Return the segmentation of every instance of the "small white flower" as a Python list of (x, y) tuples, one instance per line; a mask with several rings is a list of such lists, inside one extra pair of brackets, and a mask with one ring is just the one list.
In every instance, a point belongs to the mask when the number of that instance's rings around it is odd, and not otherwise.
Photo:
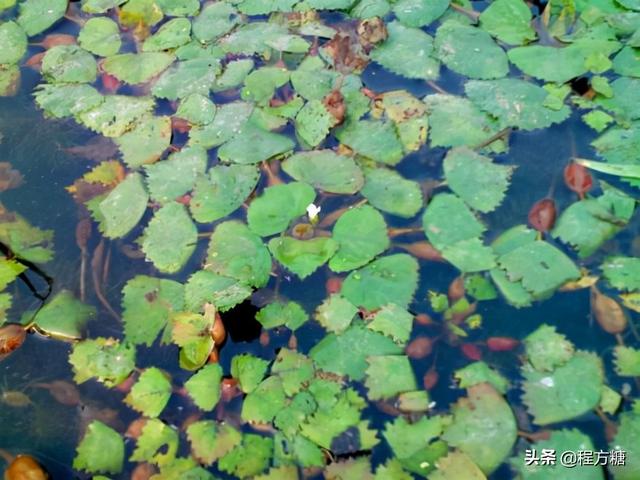
[(317, 218), (320, 211), (321, 211), (321, 207), (315, 205), (315, 204), (312, 203), (308, 205), (306, 209), (309, 220), (313, 223)]

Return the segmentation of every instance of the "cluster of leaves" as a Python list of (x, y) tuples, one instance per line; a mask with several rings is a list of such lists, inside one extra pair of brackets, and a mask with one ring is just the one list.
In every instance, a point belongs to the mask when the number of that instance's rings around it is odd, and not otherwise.
[[(94, 379), (111, 388), (134, 375), (135, 382), (124, 402), (147, 419), (129, 461), (153, 463), (159, 471), (155, 478), (213, 478), (205, 466), (242, 478), (298, 478), (298, 467), (325, 467), (328, 456), (367, 452), (384, 439), (394, 456), (373, 471), (369, 455), (331, 462), (324, 470), (327, 478), (485, 479), (509, 457), (516, 440), (516, 420), (505, 398), (507, 380), (481, 361), (455, 372), (467, 395), (452, 406), (450, 415), (429, 415), (429, 395), (418, 387), (410, 359), (403, 353), (411, 335), (413, 316), (408, 310), (419, 287), (420, 255), (392, 252), (388, 224), (420, 220), (427, 239), (445, 260), (463, 273), (468, 294), (480, 301), (496, 297), (498, 290), (510, 305), (526, 306), (581, 278), (582, 272), (554, 239), (576, 249), (579, 257), (589, 257), (631, 220), (637, 202), (623, 191), (601, 182), (601, 195), (577, 201), (564, 210), (547, 240), (520, 224), (487, 243), (481, 216), (495, 211), (505, 200), (514, 168), (491, 155), (508, 151), (507, 132), (540, 130), (568, 119), (572, 106), (585, 110), (583, 121), (602, 135), (592, 143), (612, 172), (635, 185), (640, 131), (637, 98), (638, 7), (634, 1), (553, 2), (536, 21), (546, 33), (539, 43), (529, 6), (522, 0), (494, 0), (479, 14), (469, 2), (442, 0), (245, 0), (202, 4), (197, 0), (84, 0), (68, 11), (80, 26), (73, 40), (48, 46), (41, 59), (42, 84), (34, 92), (35, 101), (49, 118), (69, 118), (113, 142), (121, 158), (100, 162), (68, 188), (77, 203), (88, 210), (105, 238), (136, 240), (148, 261), (162, 274), (184, 274), (183, 280), (137, 275), (122, 288), (124, 339), (97, 337), (76, 342), (69, 357), (78, 384)], [(195, 372), (183, 385), (186, 394), (202, 412), (211, 412), (221, 400), (222, 366), (206, 362), (216, 346), (212, 333), (217, 314), (235, 307), (286, 269), (303, 281), (325, 266), (344, 281), (316, 307), (313, 317), (328, 333), (306, 353), (283, 347), (272, 361), (244, 353), (233, 358), (229, 373), (242, 392), (241, 422), (274, 430), (273, 436), (249, 433), (230, 424), (202, 418), (185, 429), (192, 457), (178, 457), (181, 432), (159, 419), (174, 393), (174, 379), (157, 367), (135, 369), (139, 346), (172, 343), (179, 347), (180, 367)], [(621, 398), (605, 384), (600, 358), (576, 349), (551, 327), (542, 326), (525, 340), (524, 401), (538, 426), (571, 420), (599, 406), (607, 413), (616, 411)], [(28, 44), (65, 16), (67, 0), (0, 0), (0, 9), (16, 16), (0, 24), (0, 95), (14, 93)], [(73, 467), (92, 473), (119, 474), (125, 462), (124, 442), (117, 432), (97, 421), (88, 426)], [(444, 68), (463, 77), (463, 95), (439, 91), (419, 99), (405, 90), (370, 92), (359, 75), (370, 63), (406, 79), (433, 82)], [(93, 311), (62, 290), (37, 313), (35, 326), (52, 335), (76, 339)], [(443, 161), (444, 187), (426, 204), (421, 184), (398, 173), (398, 163), (426, 146), (448, 149)], [(37, 263), (49, 259), (49, 234), (36, 231), (18, 216), (0, 224), (0, 239), (21, 257)], [(640, 309), (637, 257), (607, 258), (601, 272), (630, 308)], [(265, 329), (300, 329), (310, 318), (302, 304), (279, 297), (262, 308), (256, 317)], [(381, 438), (362, 414), (369, 403), (394, 401), (403, 415), (385, 423)], [(541, 448), (572, 449), (591, 444), (581, 431), (565, 429), (538, 443)], [(624, 412), (614, 445), (635, 451), (640, 413)], [(621, 376), (638, 376), (639, 350), (618, 345), (614, 365)], [(334, 195), (353, 196), (353, 207), (331, 212), (319, 225), (311, 212)], [(454, 302), (434, 294), (432, 308), (450, 317), (470, 307), (465, 297)], [(1, 258), (0, 284), (3, 288), (21, 272), (11, 259)], [(354, 24), (325, 25), (322, 10), (338, 12)], [(202, 267), (191, 268), (199, 241), (210, 235)], [(572, 93), (569, 81), (582, 75), (589, 80), (588, 94)], [(616, 478), (635, 478), (637, 463), (615, 470)], [(525, 470), (513, 461), (523, 478), (540, 478), (549, 473)], [(509, 76), (512, 65), (528, 76), (528, 80)]]

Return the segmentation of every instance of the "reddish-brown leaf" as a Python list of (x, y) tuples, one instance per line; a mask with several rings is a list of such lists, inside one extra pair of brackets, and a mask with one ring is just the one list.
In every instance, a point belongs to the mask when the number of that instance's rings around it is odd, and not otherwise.
[(443, 261), (443, 258), (440, 252), (427, 241), (419, 241), (414, 243), (406, 244), (398, 244), (397, 246), (405, 250), (412, 255), (420, 259), (428, 260), (433, 261)]
[(439, 375), (436, 369), (432, 367), (426, 373), (423, 378), (423, 385), (425, 390), (429, 390), (433, 388), (437, 384), (439, 379)]
[(429, 315), (425, 313), (415, 315), (415, 322), (421, 325), (432, 325), (433, 321)]
[(432, 340), (428, 337), (424, 336), (420, 336), (411, 341), (407, 346), (405, 351), (408, 357), (416, 359), (426, 358), (432, 352), (433, 344)]
[(48, 50), (54, 46), (65, 45), (72, 45), (76, 43), (76, 39), (73, 35), (65, 34), (48, 34), (42, 41), (39, 45)]
[(323, 98), (323, 103), (327, 110), (335, 119), (335, 125), (341, 124), (344, 120), (346, 109), (344, 98), (340, 91), (336, 89), (332, 91)]
[(459, 276), (450, 283), (448, 290), (448, 297), (451, 303), (453, 303), (465, 296), (466, 290), (465, 292), (464, 280), (462, 276)]
[(118, 90), (122, 83), (115, 77), (105, 72), (101, 73), (101, 80), (103, 88), (107, 93), (114, 93)]
[(497, 352), (500, 351), (509, 351), (517, 348), (520, 342), (516, 339), (509, 337), (491, 337), (487, 339), (486, 344), (489, 350)]
[(530, 210), (528, 216), (529, 224), (538, 231), (543, 233), (549, 231), (554, 225), (556, 217), (556, 212), (555, 203), (552, 199), (544, 198), (533, 205)]
[(49, 478), (49, 476), (33, 457), (26, 455), (18, 455), (7, 468), (4, 474), (4, 478), (7, 480), (45, 480)]
[(581, 199), (584, 198), (584, 194), (590, 190), (593, 185), (593, 178), (587, 169), (583, 166), (572, 162), (564, 168), (564, 177), (567, 187), (578, 194)]
[(480, 349), (474, 344), (469, 343), (465, 343), (460, 346), (460, 349), (464, 356), (471, 360), (478, 361), (482, 360), (482, 353)]
[(0, 192), (16, 188), (22, 185), (23, 181), (23, 177), (18, 170), (12, 168), (11, 164), (8, 162), (0, 162)]
[(10, 324), (0, 328), (0, 360), (19, 348), (23, 344), (26, 337), (26, 331), (22, 326), (14, 324)]
[(340, 292), (343, 282), (342, 278), (336, 276), (332, 276), (327, 279), (325, 284), (325, 288), (327, 295), (335, 294)]

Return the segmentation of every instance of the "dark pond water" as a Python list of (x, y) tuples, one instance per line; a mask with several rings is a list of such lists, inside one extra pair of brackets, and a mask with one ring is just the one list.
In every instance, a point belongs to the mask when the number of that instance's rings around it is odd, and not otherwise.
[[(64, 149), (86, 143), (94, 136), (73, 121), (46, 120), (34, 104), (30, 93), (40, 80), (38, 73), (25, 69), (18, 96), (0, 99), (0, 161), (8, 161), (24, 175), (24, 186), (2, 193), (1, 201), (7, 208), (20, 213), (35, 226), (55, 231), (55, 259), (43, 268), (54, 280), (54, 291), (64, 288), (79, 291), (80, 252), (75, 241), (75, 227), (78, 220), (78, 208), (65, 188), (95, 164)], [(31, 403), (20, 408), (0, 403), (0, 448), (15, 453), (28, 453), (38, 457), (55, 478), (71, 478), (75, 475), (70, 468), (78, 441), (87, 423), (94, 418), (104, 419), (122, 430), (136, 415), (122, 404), (123, 394), (90, 381), (80, 386), (81, 406), (65, 406), (52, 401), (49, 394), (33, 384), (73, 377), (67, 359), (70, 348), (68, 344), (31, 335), (21, 349), (0, 363), (0, 387), (3, 392), (20, 391), (29, 395)], [(498, 210), (486, 217), (489, 241), (514, 224), (525, 223), (530, 205), (552, 192), (560, 210), (575, 200), (562, 183), (562, 171), (571, 156), (594, 157), (590, 143), (596, 136), (574, 115), (565, 122), (540, 132), (511, 134), (509, 153), (495, 157), (498, 162), (517, 166), (507, 199)], [(620, 390), (625, 381), (612, 374), (611, 353), (616, 338), (603, 332), (591, 319), (588, 289), (558, 294), (529, 308), (515, 309), (499, 299), (478, 304), (484, 320), (482, 328), (470, 332), (469, 343), (492, 336), (524, 337), (544, 322), (555, 326), (580, 348), (596, 352), (605, 360), (610, 387)], [(248, 302), (223, 315), (230, 335), (221, 352), (220, 363), (228, 373), (231, 359), (236, 353), (249, 352), (271, 359), (278, 348), (287, 344), (288, 334), (272, 333), (269, 346), (259, 344), (260, 326), (253, 318), (257, 309)], [(431, 393), (436, 412), (445, 410), (465, 391), (456, 387), (451, 372), (470, 363), (457, 348), (440, 341), (433, 354), (423, 360), (412, 361), (417, 379), (435, 364), (441, 379)], [(137, 273), (155, 274), (152, 265), (142, 260), (132, 260), (121, 252), (141, 232), (133, 232), (126, 240), (110, 242), (111, 260), (110, 273), (102, 285), (108, 301), (118, 310), (122, 286)], [(310, 311), (325, 298), (324, 284), (328, 273), (323, 268), (302, 282), (286, 277), (272, 279), (266, 290), (278, 287), (281, 295), (301, 303)], [(445, 263), (422, 263), (420, 288), (411, 307), (411, 312), (430, 312), (427, 296), (428, 290), (444, 291), (459, 272)], [(397, 169), (405, 176), (422, 182), (440, 177), (444, 149), (424, 147), (404, 159)], [(397, 77), (372, 64), (362, 75), (365, 86), (377, 92), (403, 88), (420, 98), (434, 91), (425, 83)], [(514, 382), (508, 398), (512, 405), (520, 405), (518, 352), (486, 353), (484, 359)], [(166, 369), (180, 382), (190, 375), (176, 368), (176, 347), (141, 349), (137, 367), (153, 365)], [(88, 336), (119, 336), (121, 329), (92, 294), (87, 300), (95, 304), (99, 314), (88, 326)], [(600, 419), (593, 412), (569, 423), (592, 436), (596, 448), (608, 449)], [(602, 252), (629, 254), (640, 224), (637, 219), (603, 248)], [(181, 424), (194, 409), (184, 400), (174, 396), (161, 418), (168, 423)], [(297, 332), (298, 348), (306, 353), (324, 333), (318, 325), (310, 322)], [(23, 284), (17, 283), (13, 288), (15, 303), (13, 313), (34, 309), (39, 302)], [(439, 86), (451, 93), (462, 93), (462, 78), (443, 68)], [(188, 266), (174, 278), (184, 282), (191, 268), (203, 262), (207, 241), (202, 241)], [(371, 405), (364, 416), (372, 419), (373, 427), (380, 428), (391, 417)], [(389, 227), (419, 226), (419, 218), (406, 221), (387, 215)], [(506, 465), (491, 476), (493, 480), (512, 478)], [(415, 325), (413, 335), (435, 335), (431, 327)], [(423, 240), (423, 233), (401, 237), (403, 241)], [(385, 448), (377, 448), (374, 463), (385, 457)], [(100, 239), (95, 234), (88, 247), (93, 250)], [(596, 266), (604, 253), (589, 260)], [(635, 338), (627, 337), (628, 345), (638, 344)], [(257, 292), (254, 303), (258, 303), (261, 295)], [(638, 393), (632, 383), (632, 397)], [(389, 253), (402, 251), (394, 246)]]

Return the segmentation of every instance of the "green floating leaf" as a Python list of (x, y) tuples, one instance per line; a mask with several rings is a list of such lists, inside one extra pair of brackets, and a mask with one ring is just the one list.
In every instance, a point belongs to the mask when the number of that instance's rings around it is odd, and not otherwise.
[(640, 463), (638, 460), (638, 444), (637, 439), (640, 434), (640, 416), (636, 411), (631, 412), (625, 412), (620, 415), (620, 422), (615, 437), (611, 443), (611, 448), (616, 452), (624, 452), (626, 459), (623, 465), (611, 465), (609, 468), (613, 473), (616, 480), (634, 480), (640, 473)]
[(532, 14), (528, 5), (522, 0), (498, 0), (491, 3), (488, 8), (484, 10), (480, 16), (480, 27), (501, 41), (513, 45), (520, 45), (536, 39), (536, 31), (531, 27)]
[(82, 0), (82, 11), (87, 13), (94, 14), (105, 13), (109, 10), (115, 8), (120, 5), (126, 2), (126, 0)]
[(193, 223), (184, 205), (176, 202), (166, 204), (157, 211), (144, 232), (142, 244), (142, 249), (148, 258), (160, 272), (174, 273), (180, 270), (190, 258), (197, 244), (197, 228)]
[(269, 236), (286, 230), (294, 219), (304, 214), (307, 208), (315, 199), (315, 190), (309, 185), (300, 181), (272, 186), (265, 189), (262, 195), (252, 201), (247, 212), (247, 219), (249, 227), (252, 231), (262, 236)]
[(105, 235), (110, 238), (119, 238), (124, 236), (134, 228), (142, 217), (147, 207), (148, 196), (143, 184), (142, 177), (139, 173), (131, 173), (109, 193), (105, 199), (100, 202), (99, 208), (104, 220), (101, 226)]
[(481, 238), (473, 238), (460, 241), (452, 245), (448, 245), (442, 249), (442, 256), (454, 266), (463, 272), (477, 272), (491, 269), (496, 266), (496, 257), (494, 251), (489, 247), (483, 244)]
[(443, 167), (446, 181), (450, 189), (463, 199), (470, 206), (476, 210), (486, 213), (492, 211), (500, 205), (506, 193), (513, 167), (494, 164), (490, 158), (478, 154), (471, 150), (463, 148), (449, 150), (443, 162)]
[(175, 18), (163, 24), (158, 31), (144, 41), (141, 49), (145, 52), (155, 52), (177, 48), (188, 43), (191, 39), (191, 22), (185, 18)]
[(102, 64), (102, 68), (111, 75), (128, 84), (137, 84), (146, 82), (166, 69), (174, 60), (174, 55), (163, 52), (145, 52), (136, 54), (132, 53), (128, 53), (115, 55), (106, 58)]
[(428, 205), (422, 217), (425, 233), (430, 242), (439, 250), (462, 241), (477, 238), (486, 230), (484, 226), (461, 199), (454, 194), (442, 193), (435, 196)]
[(53, 247), (52, 243), (53, 235), (53, 230), (42, 230), (36, 227), (31, 226), (26, 220), (17, 213), (7, 212), (6, 216), (0, 223), (0, 241), (10, 248), (16, 258), (26, 260), (37, 263), (42, 263), (47, 262), (53, 258)]
[(100, 105), (104, 101), (104, 97), (94, 88), (85, 84), (40, 84), (34, 94), (35, 100), (39, 107), (45, 110), (45, 115), (57, 118), (63, 118), (79, 114)]
[(83, 112), (79, 115), (79, 120), (88, 128), (107, 137), (119, 137), (129, 130), (136, 122), (145, 117), (154, 109), (155, 103), (153, 99), (146, 97), (133, 97), (122, 95), (108, 95), (101, 104), (90, 110)]
[(640, 165), (628, 164), (616, 164), (593, 161), (585, 159), (576, 159), (576, 163), (593, 170), (607, 174), (623, 177), (626, 179), (640, 179)]
[(279, 352), (272, 366), (271, 373), (277, 375), (281, 378), (284, 392), (287, 396), (291, 396), (299, 392), (303, 386), (307, 384), (313, 378), (315, 371), (313, 361), (305, 355), (283, 347)]
[(241, 98), (246, 101), (252, 101), (260, 105), (267, 104), (274, 94), (276, 89), (282, 86), (289, 81), (289, 72), (285, 68), (281, 68), (270, 66), (265, 66), (253, 71), (245, 78), (244, 87), (241, 92)]
[(79, 470), (83, 470), (89, 473), (104, 473), (119, 474), (122, 470), (124, 459), (124, 442), (119, 433), (98, 420), (94, 420), (88, 426), (83, 438), (77, 448), (77, 454), (73, 462), (73, 468)]
[(231, 61), (227, 64), (223, 73), (216, 80), (215, 84), (212, 88), (214, 92), (222, 92), (239, 86), (244, 83), (245, 78), (253, 69), (255, 65), (253, 59), (240, 59)]
[(195, 38), (201, 42), (209, 42), (229, 32), (240, 20), (237, 10), (232, 5), (223, 2), (207, 4), (193, 21), (193, 33)]
[(525, 376), (523, 401), (527, 406), (534, 419), (534, 423), (538, 425), (546, 425), (571, 419), (579, 416), (593, 409), (599, 404), (603, 383), (604, 374), (601, 360), (596, 355), (585, 352), (578, 351), (563, 365), (554, 369), (551, 373), (536, 371), (530, 368), (523, 368), (523, 376)]
[(366, 358), (373, 355), (397, 355), (402, 353), (402, 348), (396, 344), (389, 338), (376, 332), (374, 332), (359, 324), (354, 324), (340, 335), (330, 334), (326, 336), (310, 350), (310, 354), (318, 368), (341, 375), (347, 375), (354, 380), (360, 380), (364, 378), (367, 366)]
[(214, 322), (214, 316), (209, 312), (205, 311), (205, 315), (187, 312), (180, 312), (172, 315), (172, 342), (181, 347), (179, 360), (180, 367), (191, 371), (195, 371), (199, 369), (204, 365), (213, 349), (215, 344), (210, 333)]
[(468, 397), (460, 400), (452, 407), (453, 417), (452, 423), (446, 428), (442, 437), (449, 445), (458, 448), (464, 453), (486, 474), (493, 472), (504, 460), (510, 453), (517, 438), (517, 427), (514, 415), (505, 399), (489, 383), (481, 383), (468, 388)]
[(395, 4), (393, 10), (398, 20), (403, 24), (409, 27), (421, 27), (429, 25), (443, 15), (450, 5), (450, 0), (437, 0), (433, 1), (425, 0), (402, 0)]
[(409, 340), (414, 318), (408, 311), (394, 304), (390, 304), (382, 307), (376, 312), (372, 320), (367, 323), (367, 327), (372, 330), (383, 334), (392, 338), (397, 343), (403, 345)]
[(416, 215), (423, 205), (424, 201), (422, 191), (419, 184), (415, 181), (406, 179), (393, 170), (380, 168), (367, 171), (365, 175), (365, 184), (361, 191), (362, 195), (375, 207), (385, 212), (405, 218), (410, 218)]
[(231, 362), (231, 373), (233, 377), (238, 380), (240, 389), (245, 393), (251, 393), (261, 383), (268, 369), (269, 362), (263, 359), (254, 356), (250, 354), (243, 354), (234, 356)]
[(10, 64), (17, 63), (27, 51), (27, 37), (24, 31), (19, 25), (12, 21), (8, 21), (0, 24), (0, 45), (2, 45), (2, 50), (0, 53), (0, 64)]
[(600, 267), (604, 276), (611, 285), (617, 289), (629, 291), (640, 290), (640, 258), (634, 257), (615, 256), (607, 259)]
[(465, 367), (456, 371), (454, 375), (458, 381), (461, 388), (468, 388), (485, 382), (490, 384), (500, 393), (504, 395), (509, 387), (509, 381), (483, 361), (479, 361), (468, 365)]
[(339, 131), (336, 135), (339, 140), (359, 154), (378, 162), (390, 165), (396, 165), (403, 157), (403, 149), (394, 127), (392, 123), (388, 122), (371, 120), (364, 120), (362, 121), (354, 122)]
[(315, 314), (315, 319), (327, 330), (339, 334), (349, 327), (354, 317), (358, 312), (358, 308), (356, 307), (339, 294), (332, 294), (318, 307)]
[(227, 454), (242, 442), (242, 434), (229, 424), (219, 424), (211, 420), (201, 420), (191, 424), (187, 429), (187, 436), (191, 445), (191, 450), (195, 458), (206, 465), (210, 465)]
[(244, 125), (249, 118), (254, 108), (253, 104), (242, 102), (232, 102), (219, 107), (212, 122), (202, 127), (196, 127), (191, 129), (189, 133), (190, 137), (190, 143), (200, 145), (205, 148), (212, 148), (225, 142), (234, 136)]
[(551, 233), (555, 237), (575, 247), (580, 257), (587, 257), (596, 251), (602, 244), (621, 230), (631, 218), (635, 209), (635, 200), (623, 192), (612, 187), (606, 187), (604, 193), (596, 198), (590, 198), (576, 202), (563, 211)]
[[(199, 94), (207, 96), (211, 87), (215, 81), (215, 77), (220, 68), (218, 60), (206, 57), (177, 62), (165, 71), (155, 82), (151, 91), (154, 96), (170, 100), (174, 100), (181, 99), (193, 94)], [(152, 55), (158, 55), (158, 53), (153, 53)]]
[[(467, 98), (444, 94), (434, 94), (424, 98), (430, 121), (430, 142), (432, 147), (441, 146), (447, 147), (468, 146), (472, 148), (482, 143), (499, 131), (498, 122), (482, 111)], [(496, 151), (503, 151), (500, 139), (490, 144), (490, 148)]]
[(68, 4), (67, 0), (25, 0), (19, 4), (19, 14), (16, 22), (24, 29), (28, 36), (34, 36), (46, 30), (63, 17), (67, 9)]
[(157, 4), (166, 15), (171, 16), (194, 16), (199, 13), (200, 6), (200, 2), (197, 0), (154, 0)]
[(270, 240), (268, 244), (269, 250), (276, 260), (292, 272), (302, 279), (310, 275), (326, 262), (334, 255), (338, 248), (337, 242), (331, 238), (325, 237), (314, 238), (309, 240), (301, 240), (291, 237), (278, 237)]
[(170, 117), (165, 116), (160, 117), (154, 117), (142, 118), (139, 124), (135, 126), (132, 130), (115, 139), (115, 142), (118, 146), (122, 154), (124, 160), (129, 167), (134, 168), (157, 161), (169, 146), (172, 134)]
[(519, 247), (499, 257), (498, 263), (506, 271), (510, 281), (515, 282), (520, 282), (525, 289), (537, 297), (546, 296), (568, 281), (580, 278), (580, 271), (572, 261), (561, 251), (547, 242), (535, 241)]
[(163, 12), (154, 0), (130, 0), (120, 9), (119, 13), (120, 23), (129, 27), (134, 27), (138, 25), (147, 26), (152, 26), (160, 22), (164, 17)]
[(553, 124), (562, 122), (570, 115), (570, 108), (564, 104), (560, 109), (556, 110), (545, 107), (543, 103), (549, 94), (543, 88), (531, 83), (521, 80), (510, 78), (491, 81), (471, 81), (466, 83), (465, 90), (470, 99), (480, 108), (498, 119), (502, 127), (516, 127), (522, 130), (533, 130), (548, 127)]
[(218, 155), (220, 159), (225, 162), (232, 162), (242, 164), (255, 164), (289, 152), (295, 147), (294, 143), (289, 137), (267, 131), (249, 122), (242, 129), (236, 136), (227, 142), (218, 149)]
[(434, 45), (437, 56), (447, 67), (457, 73), (476, 79), (490, 79), (504, 77), (508, 72), (508, 60), (506, 54), (494, 41), (489, 34), (479, 29), (454, 21), (447, 21), (437, 29)]
[[(155, 201), (161, 204), (165, 204), (185, 194), (194, 188), (197, 178), (205, 172), (207, 163), (207, 153), (203, 148), (196, 146), (190, 146), (171, 154), (167, 159), (144, 166), (146, 181), (150, 196)], [(189, 205), (193, 213), (193, 198)]]
[(575, 350), (573, 344), (567, 340), (564, 335), (557, 333), (555, 327), (543, 324), (535, 331), (525, 338), (524, 341), (528, 360), (534, 368), (539, 371), (551, 371), (557, 367), (564, 365), (574, 354)]
[(208, 364), (186, 381), (184, 385), (187, 392), (194, 402), (197, 407), (205, 411), (212, 411), (217, 404), (220, 398), (221, 388), (220, 386), (223, 374), (222, 367), (218, 364)]
[(389, 356), (372, 356), (367, 358), (368, 366), (366, 373), (365, 385), (368, 390), (368, 399), (373, 400), (388, 399), (400, 393), (411, 391), (417, 389), (416, 379), (410, 363), (408, 357), (404, 355), (391, 355)]
[(308, 183), (320, 190), (331, 193), (346, 194), (354, 194), (362, 188), (364, 182), (364, 178), (361, 170), (354, 160), (350, 157), (337, 154), (331, 150), (318, 150), (320, 151), (300, 152), (296, 153), (282, 162), (282, 167), (285, 172), (296, 180)]
[(295, 118), (296, 132), (301, 139), (310, 147), (316, 147), (325, 139), (331, 129), (336, 123), (335, 117), (331, 114), (320, 100), (311, 100), (304, 105)]
[(617, 41), (602, 39), (586, 39), (574, 43), (566, 47), (559, 48), (539, 45), (513, 48), (508, 53), (509, 60), (526, 74), (544, 81), (562, 84), (587, 72), (588, 68), (586, 62), (588, 56), (598, 52), (608, 57), (612, 53), (619, 49), (620, 45)]
[(152, 367), (144, 370), (141, 374), (125, 399), (127, 404), (147, 417), (153, 418), (158, 416), (163, 411), (169, 400), (172, 390), (172, 385), (166, 374), (157, 368)]
[(614, 347), (614, 353), (615, 357), (614, 361), (617, 373), (621, 376), (627, 376), (636, 377), (640, 376), (640, 350), (624, 346), (618, 345)]
[(96, 311), (94, 307), (86, 305), (75, 298), (73, 294), (67, 290), (63, 290), (58, 293), (40, 309), (37, 312), (33, 320), (36, 327), (40, 332), (58, 339), (69, 340), (75, 340), (82, 338), (82, 331), (88, 320), (95, 315)]
[(215, 116), (216, 107), (214, 103), (206, 96), (198, 93), (194, 93), (185, 98), (181, 101), (176, 113), (177, 117), (182, 118), (195, 125), (205, 125), (212, 122)]
[(340, 216), (333, 229), (333, 238), (339, 245), (337, 252), (329, 261), (329, 267), (336, 272), (348, 271), (365, 265), (389, 247), (390, 243), (387, 232), (387, 226), (382, 215), (375, 209), (367, 205), (363, 205), (347, 211)]
[(136, 447), (130, 458), (131, 461), (148, 462), (162, 466), (175, 460), (176, 455), (179, 445), (179, 435), (176, 430), (158, 419), (145, 419), (141, 434), (136, 442)]
[(14, 96), (17, 92), (20, 83), (21, 77), (20, 67), (17, 65), (0, 65), (0, 97), (7, 96)]
[(430, 418), (423, 416), (416, 422), (410, 423), (403, 417), (398, 417), (392, 422), (387, 422), (383, 435), (396, 457), (404, 468), (423, 476), (431, 471), (436, 460), (441, 455), (446, 454), (448, 448), (444, 442), (434, 440), (441, 435), (444, 427), (443, 416), (434, 416)]
[(472, 460), (469, 455), (458, 451), (453, 451), (438, 459), (437, 464), (437, 470), (429, 476), (429, 480), (455, 480), (463, 478), (466, 480), (486, 480), (486, 477), (482, 471)]
[[(565, 480), (603, 480), (603, 475), (602, 470), (587, 464), (577, 465), (571, 468), (567, 468), (561, 465), (526, 465), (521, 456), (512, 459), (511, 464), (521, 473), (523, 480), (542, 480), (550, 477), (557, 478), (558, 475), (562, 475)], [(551, 432), (549, 439), (536, 442), (533, 446), (537, 452), (541, 452), (543, 448), (548, 451), (551, 450), (558, 452), (573, 451), (590, 451), (594, 450), (594, 445), (589, 437), (576, 429), (565, 429)]]
[(212, 235), (208, 250), (206, 269), (218, 274), (230, 277), (257, 288), (263, 287), (268, 281), (272, 265), (271, 258), (267, 249), (257, 235), (250, 231), (246, 225), (238, 221), (228, 221), (218, 225)]
[(274, 302), (267, 305), (261, 309), (256, 315), (256, 319), (264, 328), (269, 329), (284, 326), (294, 331), (304, 324), (308, 319), (308, 314), (298, 303), (289, 301), (290, 302)]
[(75, 344), (69, 357), (69, 363), (73, 366), (74, 376), (74, 381), (79, 384), (83, 383), (90, 379), (94, 378), (103, 383), (108, 387), (118, 385), (130, 375), (135, 367), (135, 348), (127, 343), (121, 343), (117, 340), (110, 338), (101, 338), (87, 339)]
[(161, 279), (143, 275), (138, 275), (127, 282), (123, 290), (123, 312), (124, 334), (127, 341), (136, 344), (145, 344), (150, 347), (157, 337), (167, 326), (170, 317), (173, 312), (182, 311), (184, 304), (184, 288), (180, 283), (166, 279)]
[(273, 452), (273, 439), (253, 434), (244, 434), (242, 438), (242, 443), (238, 445), (230, 452), (220, 459), (218, 463), (218, 468), (222, 471), (241, 478), (251, 477), (260, 473), (267, 469)]
[(634, 120), (640, 118), (640, 110), (637, 105), (640, 100), (639, 90), (640, 86), (640, 79), (622, 77), (611, 82), (610, 89), (612, 94), (609, 98), (599, 95), (594, 100), (598, 105), (627, 121)]
[(286, 397), (282, 379), (278, 376), (270, 376), (263, 381), (244, 398), (242, 409), (242, 417), (243, 421), (247, 422), (270, 423), (274, 417), (286, 404)]
[(193, 274), (189, 279), (185, 287), (185, 301), (187, 309), (193, 311), (202, 311), (203, 307), (206, 303), (210, 303), (216, 306), (216, 308), (222, 312), (226, 311), (243, 301), (251, 295), (252, 291), (250, 286), (233, 278), (219, 275), (206, 270), (201, 270)]
[(418, 278), (418, 263), (412, 256), (405, 254), (396, 254), (379, 258), (365, 267), (351, 272), (344, 282), (342, 288), (342, 294), (355, 305), (363, 307), (369, 310), (374, 310), (390, 303), (405, 307), (409, 305), (417, 288)]
[(52, 47), (48, 50), (42, 60), (42, 75), (51, 83), (91, 83), (95, 81), (97, 74), (97, 63), (93, 56), (89, 53), (76, 45), (60, 45)]
[(406, 27), (396, 21), (387, 24), (388, 36), (387, 40), (371, 52), (371, 59), (393, 73), (412, 79), (434, 79), (438, 77), (440, 66), (439, 62), (430, 56), (433, 52), (433, 37), (419, 29)]
[(255, 188), (260, 177), (260, 172), (256, 167), (249, 165), (217, 165), (209, 170), (209, 176), (197, 178), (189, 207), (195, 220), (202, 223), (209, 223), (229, 215), (241, 206)]
[(0, 291), (4, 290), (7, 286), (9, 284), (15, 280), (19, 275), (25, 271), (28, 267), (14, 259), (8, 259), (4, 257), (0, 257)]
[(638, 64), (639, 56), (637, 48), (634, 48), (630, 46), (626, 46), (617, 53), (613, 60), (613, 71), (620, 75), (635, 77), (640, 76), (640, 68), (638, 68)]
[(87, 20), (78, 34), (78, 42), (81, 47), (90, 52), (96, 55), (106, 57), (112, 56), (118, 53), (122, 44), (119, 28), (116, 22), (107, 17), (94, 17)]

